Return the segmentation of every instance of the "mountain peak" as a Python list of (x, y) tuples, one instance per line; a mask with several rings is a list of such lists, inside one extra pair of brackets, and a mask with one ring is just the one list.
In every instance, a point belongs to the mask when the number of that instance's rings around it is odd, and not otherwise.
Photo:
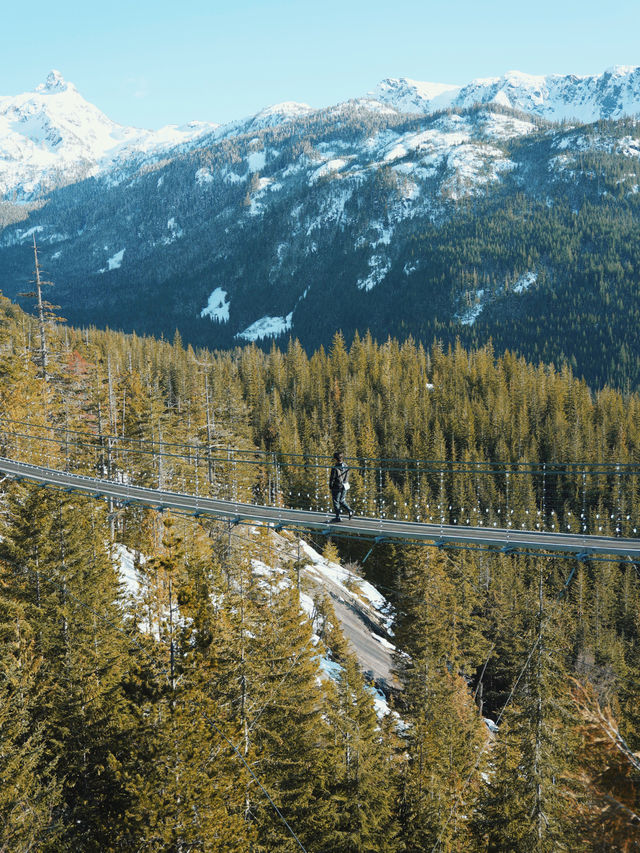
[(61, 73), (57, 70), (53, 69), (49, 73), (44, 83), (39, 85), (35, 90), (39, 92), (60, 92), (65, 91), (72, 86), (66, 82)]
[(451, 107), (468, 108), (478, 104), (496, 104), (537, 115), (552, 121), (576, 120), (588, 123), (602, 119), (615, 119), (625, 116), (640, 114), (640, 66), (616, 65), (597, 75), (554, 74), (540, 75), (511, 70), (498, 77), (477, 78), (462, 87), (420, 82), (406, 78), (388, 78), (382, 81), (371, 95), (375, 99), (401, 112), (427, 114)]
[(379, 83), (375, 90), (366, 95), (401, 111), (413, 113), (425, 111), (425, 105), (430, 105), (427, 111), (448, 107), (461, 88), (457, 85), (418, 81), (405, 77), (401, 78), (386, 78)]
[(614, 65), (607, 68), (604, 73), (605, 75), (609, 75), (613, 77), (629, 76), (640, 70), (640, 66), (626, 65)]

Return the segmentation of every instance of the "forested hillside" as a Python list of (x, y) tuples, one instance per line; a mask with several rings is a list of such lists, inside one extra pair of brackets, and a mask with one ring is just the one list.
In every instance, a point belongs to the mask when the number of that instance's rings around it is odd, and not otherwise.
[(283, 347), (292, 334), (310, 354), (341, 329), (347, 342), (369, 331), (379, 343), (389, 335), (430, 345), (434, 338), (475, 348), (492, 341), (497, 353), (513, 350), (530, 360), (569, 366), (596, 389), (608, 384), (635, 391), (640, 377), (638, 337), (640, 130), (634, 117), (585, 124), (549, 121), (492, 103), (427, 114), (404, 113), (375, 101), (360, 100), (317, 111), (266, 117), (200, 136), (188, 146), (116, 160), (106, 171), (19, 203), (6, 198), (0, 211), (0, 286), (12, 299), (27, 290), (33, 267), (32, 240), (36, 235), (46, 276), (56, 283), (55, 300), (70, 322), (172, 337), (176, 328), (192, 346), (231, 348), (254, 340), (268, 349), (273, 338)]
[[(4, 480), (1, 485), (0, 606), (0, 849), (10, 851), (367, 851), (631, 851), (638, 847), (640, 717), (640, 573), (636, 564), (378, 545), (361, 570), (384, 588), (393, 605), (399, 691), (388, 698), (396, 713), (381, 718), (327, 600), (318, 599), (313, 621), (301, 609), (295, 564), (257, 575), (250, 560), (273, 560), (262, 532), (101, 501)], [(232, 447), (276, 457), (281, 475), (278, 500), (327, 488), (325, 473), (310, 463), (340, 448), (354, 467), (353, 494), (361, 513), (376, 489), (359, 470), (370, 458), (549, 463), (580, 461), (638, 463), (640, 397), (605, 388), (594, 393), (566, 367), (560, 372), (492, 351), (357, 338), (348, 347), (338, 334), (329, 349), (307, 355), (298, 342), (266, 353), (254, 346), (223, 352), (196, 351), (180, 343), (60, 326), (46, 328), (49, 364), (43, 378), (37, 325), (5, 299), (0, 307), (0, 453), (137, 482), (189, 485), (190, 455), (215, 456)], [(260, 464), (238, 479), (232, 465), (216, 465), (196, 488), (220, 494), (234, 481), (242, 495), (263, 495), (265, 470)], [(456, 494), (457, 479), (424, 476), (420, 513), (435, 498), (451, 507), (474, 496)], [(117, 556), (125, 546), (135, 561), (140, 593), (133, 597), (122, 584)], [(386, 472), (381, 488), (391, 502), (409, 497), (403, 473)], [(610, 498), (611, 483), (592, 481), (584, 497), (589, 512)], [(352, 562), (363, 557), (362, 545), (339, 537), (326, 547)], [(624, 494), (626, 513), (637, 518), (640, 499), (635, 481)], [(519, 494), (517, 512), (535, 511), (538, 494)], [(182, 448), (174, 457), (161, 458), (155, 451), (160, 440)], [(323, 648), (333, 663), (333, 680), (321, 674)]]

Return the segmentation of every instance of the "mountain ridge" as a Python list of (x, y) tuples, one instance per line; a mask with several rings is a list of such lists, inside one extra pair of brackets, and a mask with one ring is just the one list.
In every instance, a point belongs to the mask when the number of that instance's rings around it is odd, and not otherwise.
[[(31, 243), (36, 234), (46, 275), (57, 284), (55, 299), (71, 322), (170, 336), (178, 329), (186, 342), (220, 348), (298, 337), (307, 349), (327, 345), (338, 328), (348, 337), (369, 330), (377, 338), (410, 336), (430, 344), (434, 337), (476, 345), (493, 338), (498, 348), (518, 347), (528, 357), (570, 363), (594, 384), (640, 378), (640, 365), (630, 368), (638, 351), (635, 290), (640, 192), (640, 128), (635, 116), (589, 123), (556, 122), (494, 101), (428, 112), (403, 112), (380, 100), (365, 97), (320, 110), (287, 102), (233, 123), (208, 129), (192, 141), (169, 148), (142, 148), (28, 203), (0, 205), (0, 287), (12, 299), (29, 288), (33, 263)], [(616, 359), (604, 367), (594, 348)], [(427, 87), (423, 92), (438, 99), (448, 92)]]
[(638, 114), (640, 110), (640, 66), (620, 66), (609, 67), (600, 75), (534, 75), (511, 70), (499, 77), (477, 78), (462, 86), (426, 83), (403, 78), (386, 78), (371, 94), (377, 99), (407, 111), (426, 114), (448, 108), (467, 108), (477, 104), (493, 103), (525, 112), (553, 121), (572, 120), (591, 122), (601, 119), (615, 119)]
[(45, 81), (32, 92), (14, 96), (0, 96), (0, 198), (25, 202), (38, 199), (53, 189), (103, 172), (128, 159), (155, 156), (159, 158), (182, 148), (205, 143), (207, 139), (218, 139), (271, 127), (352, 103), (373, 112), (391, 109), (399, 113), (428, 114), (449, 109), (464, 109), (480, 104), (497, 104), (553, 121), (567, 120), (592, 121), (640, 114), (640, 66), (614, 66), (599, 75), (532, 75), (513, 70), (500, 77), (477, 78), (463, 86), (417, 81), (406, 78), (386, 78), (370, 93), (327, 108), (315, 109), (305, 104), (289, 102), (268, 106), (250, 116), (222, 124), (194, 120), (183, 126), (168, 125), (155, 132), (117, 124), (83, 97), (72, 83), (67, 82), (59, 71), (52, 70)]

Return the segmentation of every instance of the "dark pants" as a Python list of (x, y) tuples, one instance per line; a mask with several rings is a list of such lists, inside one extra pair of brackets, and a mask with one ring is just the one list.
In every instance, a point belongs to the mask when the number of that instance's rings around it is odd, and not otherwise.
[(346, 491), (343, 487), (339, 489), (331, 491), (334, 509), (336, 517), (339, 517), (341, 510), (346, 512), (352, 515), (352, 510), (345, 501)]

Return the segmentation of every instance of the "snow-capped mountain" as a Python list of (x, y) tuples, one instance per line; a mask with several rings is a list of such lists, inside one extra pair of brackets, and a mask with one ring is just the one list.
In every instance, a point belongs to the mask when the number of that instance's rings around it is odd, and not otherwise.
[(82, 97), (74, 85), (65, 81), (59, 71), (52, 71), (47, 78), (35, 91), (12, 97), (0, 97), (0, 197), (28, 200), (40, 196), (54, 188), (83, 179), (109, 167), (116, 161), (138, 154), (171, 148), (190, 142), (215, 129), (218, 125), (196, 122), (181, 127), (167, 126), (155, 132), (119, 125)]
[(387, 78), (378, 84), (375, 90), (369, 93), (367, 97), (381, 103), (386, 104), (401, 112), (427, 114), (449, 108), (460, 90), (461, 86), (416, 81), (408, 78)]
[(615, 119), (640, 113), (640, 66), (616, 66), (599, 75), (584, 76), (555, 74), (543, 76), (511, 71), (500, 77), (473, 80), (465, 86), (458, 86), (419, 82), (405, 78), (390, 78), (382, 81), (370, 96), (401, 111), (426, 114), (453, 107), (466, 108), (479, 104), (497, 104), (542, 117), (551, 121), (570, 120), (592, 122), (602, 119)]
[(221, 126), (219, 135), (231, 135), (232, 133), (257, 131), (301, 118), (314, 112), (313, 108), (306, 104), (294, 102), (283, 102), (265, 108), (256, 114), (238, 122)]
[[(254, 115), (222, 125), (196, 120), (182, 126), (168, 125), (157, 132), (119, 125), (82, 97), (74, 85), (64, 80), (59, 71), (52, 71), (45, 82), (34, 91), (15, 96), (0, 96), (0, 198), (22, 201), (36, 200), (51, 190), (121, 166), (129, 160), (160, 158), (177, 149), (205, 143), (209, 136), (218, 140), (274, 127), (311, 116), (317, 111), (305, 104), (287, 102), (268, 107)], [(474, 80), (465, 86), (420, 82), (404, 78), (383, 80), (374, 91), (347, 104), (331, 108), (336, 116), (354, 104), (372, 113), (404, 113), (425, 115), (451, 108), (468, 108), (478, 104), (497, 104), (551, 120), (574, 119), (586, 122), (638, 114), (640, 110), (640, 67), (618, 66), (594, 76), (557, 75), (537, 76), (514, 71), (500, 77)]]
[[(32, 273), (32, 236), (36, 234), (47, 277), (56, 282), (55, 300), (68, 320), (171, 336), (178, 327), (184, 340), (216, 348), (297, 336), (308, 348), (327, 343), (338, 327), (347, 334), (368, 329), (378, 336), (411, 334), (430, 343), (434, 335), (477, 342), (491, 337), (509, 347), (527, 338), (534, 314), (561, 310), (557, 290), (564, 288), (563, 321), (569, 322), (583, 259), (607, 255), (607, 276), (632, 276), (635, 262), (629, 255), (639, 246), (640, 156), (640, 95), (635, 95), (639, 69), (620, 69), (594, 78), (535, 78), (516, 75), (457, 87), (386, 80), (370, 95), (323, 109), (285, 102), (224, 126), (205, 125), (154, 133), (116, 126), (56, 74), (37, 93), (1, 101), (0, 179), (14, 187), (0, 203), (0, 287), (9, 297), (27, 289)], [(553, 123), (540, 113), (595, 108), (596, 99), (602, 113), (633, 115), (597, 124)], [(589, 320), (615, 303), (609, 296), (592, 308)], [(572, 328), (556, 334), (558, 342), (579, 341)], [(618, 299), (616, 318), (635, 316)], [(504, 330), (520, 317), (527, 319), (519, 333)], [(575, 358), (589, 359), (584, 345)], [(19, 169), (29, 172), (22, 184)]]

